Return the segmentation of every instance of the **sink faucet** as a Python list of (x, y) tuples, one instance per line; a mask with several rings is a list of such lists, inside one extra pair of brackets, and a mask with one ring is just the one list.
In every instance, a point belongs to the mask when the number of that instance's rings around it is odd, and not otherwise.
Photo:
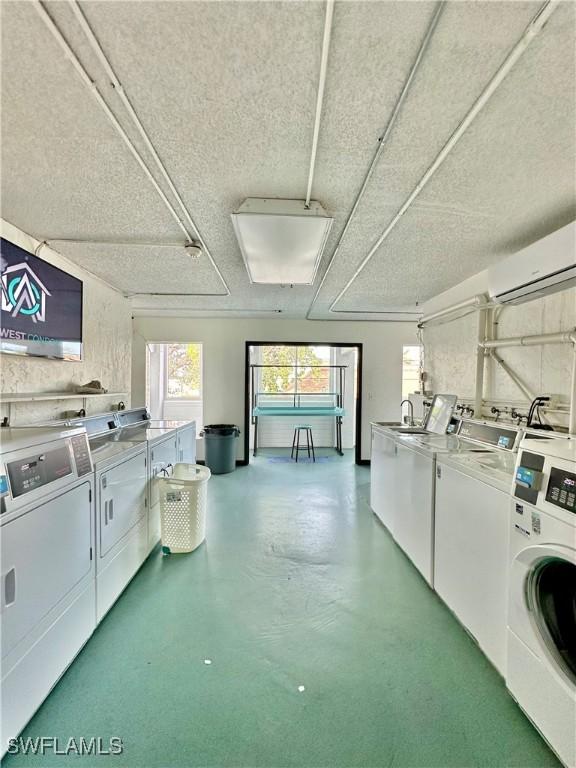
[(413, 427), (414, 425), (414, 420), (413, 405), (412, 401), (408, 399), (404, 399), (401, 403), (401, 408), (402, 410), (402, 406), (406, 403), (410, 406), (409, 425), (409, 426)]

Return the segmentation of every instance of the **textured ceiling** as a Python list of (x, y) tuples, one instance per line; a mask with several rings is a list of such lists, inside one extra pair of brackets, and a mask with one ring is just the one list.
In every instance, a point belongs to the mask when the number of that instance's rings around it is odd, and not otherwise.
[[(81, 2), (81, 7), (229, 286), (231, 296), (147, 296), (142, 294), (221, 294), (224, 287), (206, 256), (192, 262), (182, 248), (53, 243), (68, 257), (133, 297), (135, 311), (255, 312), (280, 309), (288, 316), (306, 315), (436, 7), (430, 2), (336, 2), (313, 194), (335, 218), (315, 287), (250, 286), (229, 215), (247, 197), (305, 198), (324, 20), (323, 2)], [(356, 215), (340, 246), (311, 311), (311, 317), (357, 317), (410, 308), (575, 217), (575, 5), (563, 2), (455, 149), (335, 307), (347, 315), (329, 314), (329, 307), (521, 35), (541, 4), (533, 2), (469, 2), (447, 2), (426, 54)], [(30, 2), (2, 1), (2, 217), (40, 239), (63, 238), (184, 244), (183, 233)], [(154, 164), (67, 3), (50, 1), (44, 5), (151, 168)], [(159, 185), (173, 201), (164, 179), (154, 170)]]

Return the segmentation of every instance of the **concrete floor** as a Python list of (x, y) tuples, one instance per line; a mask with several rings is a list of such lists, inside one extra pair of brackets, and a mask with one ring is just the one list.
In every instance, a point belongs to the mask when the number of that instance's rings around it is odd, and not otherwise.
[(71, 737), (122, 737), (125, 753), (115, 757), (11, 756), (3, 761), (6, 768), (24, 765), (177, 766), (297, 766), (420, 767), (545, 768), (559, 763), (507, 693), (503, 681), (398, 548), (369, 510), (369, 469), (354, 467), (351, 455), (312, 465), (272, 463), (263, 455), (247, 468), (210, 480), (210, 514), (207, 543), (194, 554), (164, 557), (156, 552), (149, 559), (25, 731), (24, 736), (57, 736), (63, 744)]

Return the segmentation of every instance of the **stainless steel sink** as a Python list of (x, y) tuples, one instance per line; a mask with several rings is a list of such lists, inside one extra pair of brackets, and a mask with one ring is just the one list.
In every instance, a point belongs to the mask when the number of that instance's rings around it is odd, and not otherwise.
[(389, 429), (394, 432), (402, 434), (430, 434), (425, 430), (420, 427), (411, 427), (404, 424), (400, 422), (385, 422), (379, 421), (381, 422), (373, 422), (378, 425)]
[(429, 434), (427, 431), (417, 427), (391, 427), (392, 430), (401, 434), (419, 434), (424, 435)]

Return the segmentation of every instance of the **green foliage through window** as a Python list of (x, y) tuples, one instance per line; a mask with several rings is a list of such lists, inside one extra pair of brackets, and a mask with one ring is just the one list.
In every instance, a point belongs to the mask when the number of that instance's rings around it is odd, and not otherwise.
[(168, 398), (183, 399), (200, 399), (202, 395), (202, 344), (166, 344), (166, 394)]
[(318, 366), (329, 366), (331, 362), (330, 351), (329, 347), (273, 345), (261, 347), (261, 364), (274, 367), (260, 369), (260, 392), (271, 394), (301, 392), (322, 393), (331, 391), (331, 368)]

